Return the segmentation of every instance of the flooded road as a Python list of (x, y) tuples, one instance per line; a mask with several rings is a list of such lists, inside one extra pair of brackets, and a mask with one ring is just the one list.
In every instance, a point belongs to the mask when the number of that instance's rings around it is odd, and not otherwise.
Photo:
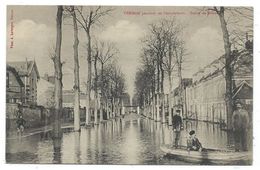
[[(20, 139), (7, 139), (6, 150), (6, 157), (7, 163), (59, 163), (82, 164), (170, 164), (177, 165), (188, 164), (188, 163), (179, 161), (165, 157), (160, 150), (160, 144), (173, 144), (173, 133), (171, 128), (166, 125), (132, 114), (127, 116), (123, 119), (119, 118), (114, 120), (110, 120), (102, 124), (89, 128), (82, 128), (81, 132), (72, 132), (69, 128), (64, 132), (62, 140), (52, 140), (50, 132), (46, 133), (42, 133)], [(209, 148), (228, 148), (232, 143), (232, 139), (225, 131), (221, 131), (218, 125), (202, 122), (185, 122), (185, 129), (182, 133), (181, 138), (181, 144), (186, 145), (187, 132), (194, 128), (197, 132), (197, 135), (204, 147)]]

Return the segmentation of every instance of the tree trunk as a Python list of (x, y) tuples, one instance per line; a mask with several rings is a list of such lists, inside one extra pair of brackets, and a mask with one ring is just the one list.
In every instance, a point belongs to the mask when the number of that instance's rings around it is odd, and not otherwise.
[(160, 64), (159, 58), (158, 56), (157, 59), (157, 93), (161, 92), (160, 91), (160, 65), (159, 62)]
[(154, 93), (153, 98), (153, 110), (152, 119), (155, 120), (156, 120), (156, 93)]
[(171, 94), (172, 86), (172, 77), (171, 79), (172, 73), (172, 55), (173, 57), (172, 52), (172, 47), (171, 38), (169, 41), (169, 58), (168, 63), (169, 61), (168, 70), (168, 76), (169, 84), (168, 99), (168, 125), (171, 126), (172, 124), (172, 101), (171, 96), (172, 98)]
[(95, 108), (94, 109), (94, 124), (97, 125), (98, 125), (98, 109), (97, 108), (98, 102), (96, 97), (94, 97)]
[(160, 96), (158, 92), (156, 95), (156, 104), (157, 102), (156, 107), (156, 121), (160, 121), (160, 103), (159, 99), (160, 101)]
[(181, 108), (180, 107), (182, 115), (183, 113), (183, 95), (182, 97), (183, 89), (182, 76), (181, 59), (180, 60), (178, 63), (178, 71), (179, 85), (179, 90), (178, 94), (179, 102), (178, 104), (180, 104)]
[(232, 100), (232, 77), (231, 58), (231, 46), (229, 38), (229, 32), (228, 34), (227, 24), (224, 17), (224, 7), (220, 7), (220, 11), (215, 8), (217, 13), (219, 17), (220, 22), (223, 35), (224, 44), (225, 54), (225, 72), (226, 90), (225, 100), (226, 104), (227, 120), (227, 129), (231, 129), (231, 121), (233, 109)]
[(165, 115), (165, 102), (164, 104), (165, 100), (164, 101), (165, 98), (164, 93), (162, 93), (162, 98), (161, 99), (162, 103), (161, 108), (162, 106), (162, 123), (165, 123), (166, 122)]
[(99, 124), (98, 119), (98, 98), (97, 83), (98, 76), (97, 73), (97, 62), (98, 52), (95, 56), (94, 65), (94, 75), (95, 73), (94, 78), (95, 78), (94, 81), (94, 94), (95, 92), (94, 97), (95, 104), (94, 108), (95, 106), (94, 111), (94, 122), (97, 126), (98, 122)]
[(62, 71), (61, 56), (61, 52), (62, 32), (62, 24), (63, 8), (62, 6), (58, 6), (56, 22), (57, 35), (56, 36), (56, 46), (54, 60), (53, 58), (54, 63), (55, 75), (55, 88), (54, 92), (55, 108), (54, 118), (53, 131), (53, 138), (60, 138), (62, 137), (61, 124), (62, 103)]
[(169, 83), (169, 89), (168, 104), (169, 106), (168, 109), (169, 114), (168, 125), (170, 125), (171, 127), (172, 123), (172, 101), (171, 96), (172, 98), (171, 93), (172, 85), (171, 72), (168, 73)]
[(162, 60), (164, 59), (161, 58), (160, 64), (161, 78), (160, 86), (161, 86), (160, 92), (163, 93), (164, 93), (164, 75), (163, 64), (162, 66), (163, 62)]
[(106, 101), (106, 110), (107, 120), (110, 119), (109, 113), (110, 111), (109, 110), (108, 101)]
[(165, 116), (164, 101), (164, 72), (162, 64), (163, 64), (163, 60), (161, 56), (160, 64), (161, 76), (161, 82), (160, 87), (161, 85), (160, 94), (161, 94), (159, 98), (161, 105), (162, 120), (161, 118), (163, 124), (164, 122), (165, 124)]
[(100, 103), (101, 101), (100, 106), (101, 106), (100, 111), (100, 121), (103, 121), (103, 114), (104, 104), (105, 106), (104, 101), (104, 95), (103, 92), (104, 94), (104, 90), (103, 87), (104, 89), (103, 85), (104, 83), (103, 82), (104, 78), (103, 75), (104, 67), (104, 63), (101, 63), (101, 96)]
[(78, 28), (77, 24), (76, 15), (74, 10), (74, 6), (71, 6), (71, 14), (73, 19), (74, 33), (74, 43), (73, 47), (74, 51), (74, 131), (80, 131), (80, 95), (79, 70), (78, 50), (78, 46), (79, 42), (78, 37)]
[(90, 103), (91, 99), (91, 78), (92, 70), (91, 66), (92, 68), (91, 57), (91, 43), (90, 28), (86, 31), (87, 37), (87, 58), (88, 68), (87, 73), (88, 71), (87, 83), (87, 87), (86, 91), (87, 95), (86, 102), (86, 125), (89, 125), (91, 120), (90, 121), (91, 117)]
[[(187, 118), (188, 111), (187, 104), (187, 94), (186, 90), (188, 89), (184, 88), (183, 91), (183, 95), (184, 93), (183, 97), (185, 97), (183, 99), (184, 103), (183, 101), (184, 105), (183, 107), (184, 113), (183, 117), (186, 118)], [(204, 113), (205, 115), (205, 112)]]
[(100, 122), (103, 121), (103, 106), (102, 97), (100, 100)]
[(112, 118), (116, 117), (115, 116), (115, 100), (113, 96), (112, 100), (112, 104), (111, 108), (112, 114)]

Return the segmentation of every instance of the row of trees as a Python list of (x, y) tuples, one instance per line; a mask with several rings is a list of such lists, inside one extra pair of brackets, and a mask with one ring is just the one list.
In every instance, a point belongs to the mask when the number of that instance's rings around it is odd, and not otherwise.
[[(94, 91), (94, 102), (95, 100), (94, 113), (95, 123), (98, 123), (97, 119), (98, 109), (100, 114), (100, 120), (103, 120), (103, 111), (105, 110), (107, 114), (107, 118), (109, 118), (109, 112), (114, 116), (116, 112), (116, 102), (119, 103), (119, 100), (125, 90), (125, 81), (124, 76), (116, 62), (116, 56), (118, 51), (113, 43), (109, 42), (103, 42), (96, 40), (93, 44), (92, 39), (94, 36), (92, 32), (93, 26), (97, 26), (101, 24), (101, 19), (112, 12), (113, 8), (104, 8), (100, 6), (96, 7), (61, 6), (57, 6), (56, 26), (57, 30), (55, 54), (52, 57), (54, 62), (55, 76), (55, 91), (54, 96), (55, 102), (55, 114), (54, 131), (58, 133), (53, 137), (59, 137), (61, 132), (60, 127), (60, 117), (62, 109), (62, 65), (61, 58), (62, 36), (62, 32), (63, 18), (67, 17), (71, 18), (73, 29), (74, 41), (73, 45), (74, 55), (74, 85), (73, 87), (75, 95), (74, 102), (74, 127), (75, 131), (80, 131), (80, 92), (79, 59), (78, 51), (79, 43), (78, 33), (80, 29), (86, 33), (87, 71), (87, 87), (86, 92), (87, 96), (86, 103), (86, 125), (90, 124), (91, 114), (91, 91)], [(111, 102), (110, 110), (108, 106)]]
[[(142, 106), (148, 105), (149, 110), (144, 112), (151, 112), (154, 120), (165, 122), (164, 99), (164, 84), (165, 72), (168, 77), (169, 89), (168, 94), (170, 95), (173, 89), (172, 85), (173, 83), (173, 76), (178, 83), (178, 101), (181, 106), (184, 105), (182, 97), (183, 89), (182, 74), (184, 58), (186, 55), (185, 43), (182, 36), (184, 27), (174, 18), (173, 19), (163, 20), (157, 22), (149, 25), (149, 31), (147, 36), (143, 40), (143, 49), (141, 57), (142, 65), (136, 74), (136, 79), (135, 83), (136, 91), (135, 97)], [(234, 59), (232, 50), (240, 50), (245, 47), (244, 45), (247, 40), (248, 42), (248, 34), (252, 35), (253, 9), (246, 7), (235, 8), (223, 7), (203, 7), (203, 8), (196, 9), (200, 11), (213, 11), (219, 19), (223, 37), (225, 56), (225, 63), (224, 74), (226, 85), (226, 92), (225, 99), (226, 103), (227, 121), (228, 128), (230, 128), (231, 122), (231, 117), (233, 112), (232, 85), (232, 75), (233, 77), (232, 63)], [(168, 96), (168, 106), (169, 114), (172, 111), (172, 97)], [(171, 126), (172, 114), (169, 115), (169, 124)], [(162, 120), (160, 120), (160, 107), (161, 105)]]
[[(165, 119), (164, 101), (165, 97), (164, 93), (165, 79), (166, 75), (169, 83), (169, 91), (166, 93), (170, 94), (172, 89), (174, 73), (178, 77), (179, 91), (180, 91), (179, 96), (181, 100), (182, 94), (182, 67), (183, 59), (186, 54), (182, 33), (183, 33), (184, 26), (174, 18), (172, 19), (165, 19), (149, 25), (149, 31), (147, 35), (143, 38), (142, 43), (143, 44), (142, 53), (141, 57), (142, 65), (136, 74), (136, 78), (135, 83), (137, 100), (144, 106), (149, 105), (149, 109), (153, 117), (158, 121), (160, 121), (160, 116), (159, 109), (161, 104), (162, 112), (162, 120), (163, 124), (166, 120)], [(172, 102), (170, 96), (169, 98), (168, 110), (171, 111), (172, 109)], [(169, 122), (171, 122), (171, 113), (169, 117)]]

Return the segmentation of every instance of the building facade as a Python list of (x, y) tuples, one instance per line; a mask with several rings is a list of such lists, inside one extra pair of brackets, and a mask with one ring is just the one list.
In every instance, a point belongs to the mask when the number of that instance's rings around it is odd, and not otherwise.
[(23, 103), (24, 99), (23, 97), (24, 89), (24, 84), (20, 78), (17, 71), (12, 67), (8, 65), (7, 64), (6, 77), (6, 103)]
[[(75, 95), (73, 90), (63, 90), (63, 107), (73, 108), (74, 106), (74, 101)], [(86, 98), (87, 98), (86, 94), (81, 92), (80, 95), (80, 107), (82, 108), (86, 107)], [(90, 106), (94, 107), (94, 101), (92, 100), (91, 99)]]
[(43, 78), (41, 77), (37, 84), (37, 105), (40, 105), (45, 107), (46, 108), (50, 108), (54, 107), (55, 102), (54, 101), (54, 83), (47, 81)]
[[(172, 112), (177, 109), (180, 109), (181, 111), (182, 116), (186, 117), (185, 114), (187, 109), (186, 100), (186, 88), (190, 86), (192, 83), (192, 78), (183, 78), (182, 81), (182, 93), (180, 89), (180, 87), (175, 88), (171, 94), (170, 96), (173, 100), (172, 102), (173, 110)], [(181, 92), (181, 95), (179, 93)]]
[(14, 68), (17, 72), (24, 85), (23, 103), (25, 104), (32, 105), (37, 105), (37, 83), (40, 77), (37, 67), (36, 62), (34, 61), (29, 61), (25, 60), (27, 61), (15, 62), (7, 62), (8, 65)]
[[(185, 115), (187, 118), (205, 121), (223, 123), (225, 124), (227, 121), (227, 117), (225, 97), (226, 92), (225, 69), (225, 58), (226, 57), (222, 56), (211, 63), (193, 75), (193, 80), (192, 84), (185, 89), (186, 105), (187, 110)], [(232, 76), (233, 102), (239, 100), (245, 104), (252, 105), (253, 98), (251, 94), (253, 89), (252, 82), (253, 84), (253, 56), (252, 51), (248, 50), (244, 50), (240, 52), (234, 51), (232, 64), (233, 74)], [(241, 94), (245, 94), (242, 98)]]

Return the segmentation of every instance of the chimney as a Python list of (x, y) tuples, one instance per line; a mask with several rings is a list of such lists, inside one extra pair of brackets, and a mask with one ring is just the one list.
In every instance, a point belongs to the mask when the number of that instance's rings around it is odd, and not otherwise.
[(245, 48), (248, 50), (253, 50), (253, 41), (250, 41), (248, 37), (248, 33), (246, 33), (246, 37)]
[(28, 65), (27, 56), (26, 59), (26, 69), (28, 72)]

